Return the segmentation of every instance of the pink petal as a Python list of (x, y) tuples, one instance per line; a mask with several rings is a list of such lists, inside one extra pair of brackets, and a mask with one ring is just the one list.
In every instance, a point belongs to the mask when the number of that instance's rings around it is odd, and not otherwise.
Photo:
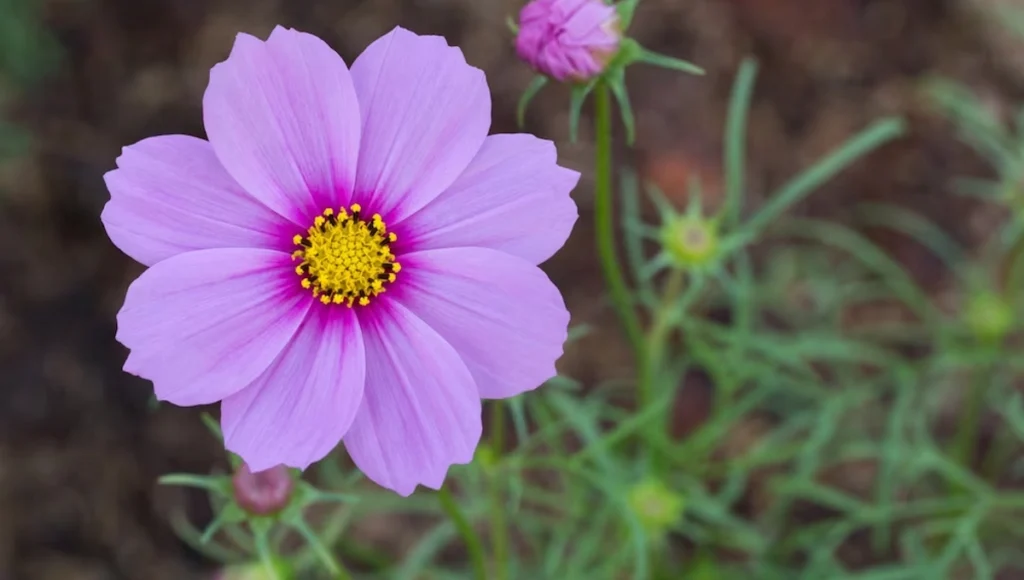
[(362, 335), (355, 312), (351, 309), (315, 305), (294, 338), (277, 359), (254, 383), (222, 401), (221, 416), (226, 448), (239, 455), (253, 470), (260, 471), (281, 464), (302, 469), (321, 459), (334, 449), (348, 430), (362, 401), (366, 364)]
[(355, 190), (366, 210), (382, 214), (386, 221), (396, 221), (422, 207), (449, 186), (467, 166), (482, 145), (490, 126), (490, 96), (483, 72), (467, 64), (460, 49), (449, 47), (443, 37), (418, 35), (401, 28), (396, 28), (369, 46), (353, 63), (352, 76), (363, 116), (362, 139)]
[(124, 305), (118, 314), (117, 339), (132, 351), (124, 366), (126, 371), (152, 381), (158, 399), (184, 406), (206, 404), (221, 400), (250, 384), (265, 371), (292, 338), (314, 300), (299, 286), (289, 254), (270, 250), (248, 249), (209, 249), (180, 254), (158, 263), (146, 271), (129, 287)]
[(367, 367), (363, 405), (344, 440), (346, 448), (353, 460), (368, 478), (404, 496), (411, 495), (418, 483), (439, 490), (450, 465), (470, 462), (481, 434), (481, 403), (471, 375), (455, 350), (427, 325), (401, 305), (382, 299), (368, 315), (360, 318), (366, 343)]
[(507, 398), (535, 388), (556, 374), (555, 362), (562, 354), (570, 317), (559, 291), (539, 268), (519, 258), (495, 250), (480, 248), (458, 248), (434, 250), (403, 255), (400, 285), (396, 289), (396, 298), (452, 345), (470, 370), (482, 398)]
[(191, 250), (224, 247), (277, 247), (289, 241), (287, 223), (245, 192), (223, 168), (207, 141), (184, 135), (166, 135), (146, 139), (124, 148), (117, 160), (118, 168), (104, 175), (111, 197), (100, 216), (111, 239), (117, 247), (142, 264), (151, 265), (177, 254)]
[(477, 155), (459, 178), (435, 200), (397, 227), (403, 242), (418, 250), (466, 246), (491, 248), (512, 254), (535, 264), (545, 261), (565, 243), (578, 216), (577, 208), (569, 194), (578, 182), (580, 173), (558, 166), (554, 143), (525, 134), (506, 134), (489, 136)]
[(325, 208), (348, 204), (351, 195), (360, 140), (360, 114), (349, 71), (340, 56), (316, 36), (277, 27), (266, 42), (245, 34), (239, 34), (228, 59), (211, 70), (209, 84), (203, 99), (204, 121), (209, 138), (223, 165), (245, 189), (276, 211), (302, 226)]
[(611, 26), (617, 20), (617, 12), (615, 7), (599, 1), (590, 1), (582, 9), (578, 9), (571, 13), (563, 25), (563, 33), (559, 40), (566, 46), (582, 46), (594, 49), (602, 47), (613, 48), (618, 44), (619, 39), (617, 34), (613, 34)]

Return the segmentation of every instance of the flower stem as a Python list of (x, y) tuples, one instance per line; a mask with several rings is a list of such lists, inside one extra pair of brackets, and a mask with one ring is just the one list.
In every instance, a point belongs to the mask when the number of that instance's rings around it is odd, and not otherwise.
[(301, 534), (306, 540), (310, 548), (332, 575), (331, 577), (337, 580), (351, 580), (352, 576), (342, 563), (323, 542), (320, 538), (308, 525), (302, 518), (292, 523), (293, 528)]
[(645, 341), (641, 326), (632, 305), (629, 291), (616, 253), (612, 192), (612, 114), (609, 87), (602, 81), (595, 86), (595, 135), (596, 139), (594, 212), (597, 248), (603, 273), (613, 304), (622, 323), (633, 351), (638, 370), (637, 407), (642, 410), (650, 400), (651, 385), (649, 380)]
[(487, 580), (486, 564), (482, 545), (477, 535), (472, 528), (456, 502), (447, 487), (442, 487), (438, 492), (438, 499), (443, 510), (450, 519), (463, 539), (469, 553), (474, 573), (475, 580)]
[(267, 576), (271, 580), (282, 580), (277, 567), (273, 559), (273, 553), (268, 536), (268, 529), (261, 527), (253, 529), (255, 547)]
[(987, 366), (978, 370), (968, 392), (966, 406), (964, 413), (959, 422), (953, 443), (952, 454), (957, 461), (967, 469), (971, 469), (973, 464), (978, 442), (978, 438), (981, 415), (984, 409), (984, 404), (989, 382), (992, 376), (991, 367)]
[[(508, 548), (508, 536), (502, 490), (499, 486), (500, 479), (495, 477), (493, 473), (489, 475), (488, 486), (490, 490), (491, 516), (491, 539), (497, 580), (507, 580)], [(505, 419), (505, 409), (500, 401), (491, 401), (491, 425), (490, 442), (495, 464), (498, 464), (504, 451)]]
[(661, 304), (658, 312), (647, 335), (648, 351), (648, 359), (647, 363), (649, 368), (647, 375), (653, 382), (661, 366), (668, 336), (675, 322), (671, 315), (676, 304), (679, 300), (684, 280), (684, 272), (679, 269), (672, 269), (668, 276), (664, 289)]

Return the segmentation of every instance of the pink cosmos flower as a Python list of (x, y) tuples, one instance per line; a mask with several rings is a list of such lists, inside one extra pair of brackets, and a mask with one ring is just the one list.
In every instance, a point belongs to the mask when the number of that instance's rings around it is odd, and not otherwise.
[(600, 73), (618, 50), (621, 37), (616, 9), (601, 0), (533, 0), (520, 11), (519, 32), (516, 39), (516, 49), (519, 57), (540, 73), (559, 80), (586, 81)]
[(481, 433), (481, 398), (506, 398), (534, 388), (555, 374), (570, 319), (558, 290), (537, 266), (563, 245), (578, 215), (569, 193), (580, 175), (557, 165), (554, 144), (523, 134), (487, 135), (491, 119), (489, 91), (483, 74), (440, 37), (419, 36), (399, 27), (370, 45), (350, 68), (320, 38), (277, 27), (266, 42), (241, 33), (226, 61), (213, 67), (202, 105), (208, 141), (183, 135), (157, 136), (126, 147), (105, 180), (112, 195), (101, 216), (109, 236), (120, 249), (149, 268), (130, 287), (118, 318), (117, 339), (131, 350), (124, 370), (152, 381), (158, 398), (183, 406), (220, 402), (226, 448), (240, 455), (255, 473), (282, 464), (305, 469), (341, 442), (367, 477), (406, 496), (419, 484), (439, 489), (450, 464), (470, 462)]

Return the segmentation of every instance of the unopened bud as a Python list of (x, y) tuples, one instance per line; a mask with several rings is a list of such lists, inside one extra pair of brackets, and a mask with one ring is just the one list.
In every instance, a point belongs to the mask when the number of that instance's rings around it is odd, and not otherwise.
[(682, 268), (690, 268), (703, 266), (713, 261), (717, 257), (719, 248), (719, 239), (716, 224), (700, 217), (682, 216), (663, 225), (662, 240), (664, 248), (672, 258), (675, 265)]
[(580, 82), (589, 80), (602, 73), (618, 50), (621, 38), (617, 9), (601, 0), (532, 0), (520, 12), (519, 30), (516, 40), (516, 50), (519, 57), (537, 71), (556, 80)]
[(1011, 305), (998, 294), (991, 292), (981, 292), (970, 297), (966, 309), (966, 322), (971, 331), (978, 340), (996, 342), (1002, 340), (1012, 330), (1014, 319), (1014, 313)]
[(235, 500), (242, 509), (253, 515), (264, 516), (278, 513), (288, 506), (294, 487), (294, 482), (290, 472), (285, 466), (281, 465), (254, 474), (245, 463), (236, 472), (232, 480)]

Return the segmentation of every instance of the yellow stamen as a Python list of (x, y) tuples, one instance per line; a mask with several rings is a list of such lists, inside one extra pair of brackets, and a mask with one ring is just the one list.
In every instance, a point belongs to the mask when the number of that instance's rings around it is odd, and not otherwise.
[(337, 213), (331, 208), (325, 209), (321, 215), (316, 217), (305, 235), (294, 235), (293, 242), (297, 247), (292, 258), (301, 260), (295, 271), (302, 277), (301, 287), (312, 290), (312, 295), (324, 304), (343, 304), (350, 308), (355, 304), (367, 306), (373, 297), (385, 291), (385, 282), (392, 284), (401, 268), (389, 245), (398, 239), (393, 232), (388, 232), (380, 214), (373, 214), (367, 222), (358, 214), (363, 210), (359, 204), (352, 204), (348, 209), (340, 208)]

